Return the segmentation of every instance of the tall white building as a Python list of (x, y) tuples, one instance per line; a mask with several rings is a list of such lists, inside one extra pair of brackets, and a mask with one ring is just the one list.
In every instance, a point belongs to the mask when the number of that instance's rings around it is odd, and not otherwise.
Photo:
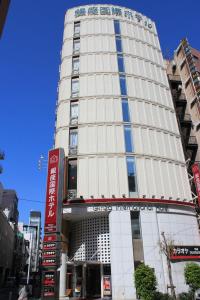
[[(136, 292), (133, 279), (134, 270), (142, 261), (154, 268), (157, 278), (159, 291), (166, 292), (169, 281), (166, 257), (160, 250), (161, 233), (164, 232), (168, 242), (173, 241), (175, 246), (192, 246), (199, 245), (200, 241), (194, 207), (184, 159), (180, 136), (155, 24), (152, 20), (132, 10), (123, 7), (108, 5), (89, 5), (70, 9), (66, 12), (61, 60), (55, 141), (55, 148), (63, 148), (66, 156), (65, 193), (65, 199), (63, 207), (63, 234), (67, 244), (67, 256), (63, 254), (60, 276), (60, 297), (65, 293), (69, 296), (95, 297), (112, 296), (113, 300), (123, 300), (136, 299)], [(172, 264), (172, 275), (177, 294), (187, 290), (183, 272), (186, 261), (176, 259)]]

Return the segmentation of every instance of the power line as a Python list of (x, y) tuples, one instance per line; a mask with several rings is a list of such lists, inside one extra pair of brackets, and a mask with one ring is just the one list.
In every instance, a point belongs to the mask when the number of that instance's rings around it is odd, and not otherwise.
[(44, 203), (46, 202), (44, 201), (34, 200), (23, 198), (19, 198), (19, 200), (24, 201), (31, 202)]

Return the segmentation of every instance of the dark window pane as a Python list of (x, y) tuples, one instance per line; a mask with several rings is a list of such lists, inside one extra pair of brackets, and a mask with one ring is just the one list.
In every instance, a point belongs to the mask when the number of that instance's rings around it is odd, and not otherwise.
[(120, 76), (120, 85), (121, 95), (127, 95), (126, 80), (125, 76)]
[(77, 161), (71, 161), (70, 163), (69, 161), (68, 168), (68, 190), (76, 190), (77, 188)]
[(131, 212), (131, 222), (132, 234), (132, 238), (135, 239), (141, 239), (140, 223), (139, 218), (139, 213), (137, 212)]
[(127, 164), (128, 180), (129, 190), (130, 194), (132, 192), (136, 192), (136, 182), (135, 165), (135, 161), (134, 157), (127, 157)]
[(116, 48), (117, 52), (122, 52), (122, 43), (121, 38), (116, 38)]
[(114, 20), (114, 28), (115, 34), (120, 34), (120, 24), (118, 20)]
[(124, 98), (122, 100), (122, 107), (123, 121), (126, 122), (130, 122), (130, 117), (129, 110), (128, 99)]
[(119, 55), (117, 56), (118, 60), (118, 66), (119, 72), (125, 72), (124, 67), (124, 60), (122, 55)]

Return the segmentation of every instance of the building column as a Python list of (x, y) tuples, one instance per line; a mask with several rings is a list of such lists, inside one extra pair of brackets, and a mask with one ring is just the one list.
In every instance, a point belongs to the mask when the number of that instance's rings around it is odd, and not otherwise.
[(66, 281), (67, 265), (67, 253), (62, 251), (61, 254), (61, 262), (60, 273), (59, 290), (59, 299), (61, 300), (68, 299), (68, 297), (66, 297)]

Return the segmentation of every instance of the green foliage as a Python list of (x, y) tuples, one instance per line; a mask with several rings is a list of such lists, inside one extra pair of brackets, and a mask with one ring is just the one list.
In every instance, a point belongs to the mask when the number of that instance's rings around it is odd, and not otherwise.
[(153, 300), (155, 295), (156, 287), (157, 284), (155, 275), (153, 269), (148, 266), (144, 264), (140, 264), (135, 271), (135, 284), (138, 296), (143, 300)]
[(153, 300), (173, 300), (173, 297), (168, 294), (164, 294), (159, 292), (155, 292)]
[(192, 291), (194, 291), (200, 288), (200, 266), (198, 264), (194, 263), (189, 263), (185, 266), (184, 273), (186, 282), (190, 287)]
[(194, 293), (190, 292), (188, 293), (182, 293), (178, 295), (178, 299), (181, 300), (194, 300)]

